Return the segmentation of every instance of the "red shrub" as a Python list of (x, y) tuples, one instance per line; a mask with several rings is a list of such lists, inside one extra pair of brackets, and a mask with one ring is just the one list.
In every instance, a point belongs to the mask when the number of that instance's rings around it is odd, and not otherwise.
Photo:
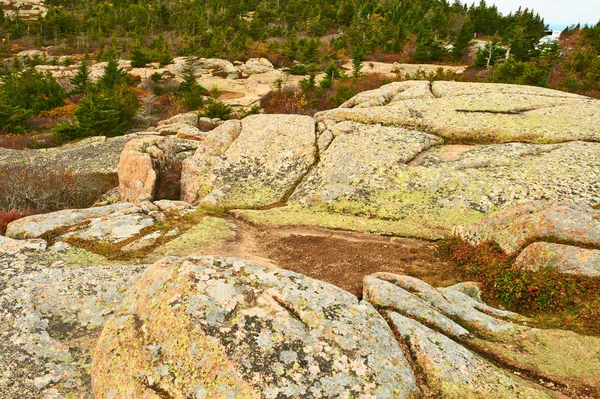
[(34, 211), (0, 211), (0, 235), (5, 234), (8, 224), (15, 220), (17, 220), (30, 215), (38, 213)]

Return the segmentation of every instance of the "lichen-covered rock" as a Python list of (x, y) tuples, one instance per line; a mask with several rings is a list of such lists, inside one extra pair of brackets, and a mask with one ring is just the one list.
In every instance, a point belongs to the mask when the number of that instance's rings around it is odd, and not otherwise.
[(551, 268), (556, 270), (561, 273), (580, 275), (595, 277), (600, 277), (600, 250), (588, 249), (569, 245), (565, 245), (543, 242), (536, 242), (526, 247), (515, 260), (514, 266), (535, 272), (542, 268)]
[(271, 62), (264, 58), (251, 58), (243, 64), (237, 67), (239, 70), (245, 74), (248, 75), (260, 74), (270, 72), (274, 70), (274, 67)]
[(179, 199), (180, 193), (181, 164), (185, 158), (192, 155), (198, 146), (198, 142), (167, 137), (149, 136), (128, 142), (121, 155), (118, 167), (119, 185), (122, 200), (138, 204), (145, 201), (151, 201), (155, 199)]
[(270, 205), (285, 199), (288, 194), (298, 183), (316, 161), (316, 135), (315, 122), (311, 117), (296, 115), (251, 115), (242, 121), (241, 135), (226, 149), (222, 156), (201, 156), (185, 163), (182, 179), (182, 199), (193, 204), (201, 203), (211, 205), (248, 207)]
[(127, 142), (139, 136), (134, 134), (114, 138), (97, 137), (90, 141), (84, 141), (60, 147), (46, 149), (26, 150), (16, 150), (0, 148), (0, 169), (15, 166), (26, 166), (38, 169), (48, 168), (54, 170), (70, 172), (74, 175), (115, 175), (120, 155)]
[(176, 135), (177, 138), (184, 139), (189, 139), (196, 140), (202, 137), (202, 131), (196, 127), (188, 124), (182, 123), (176, 123), (174, 124), (165, 124), (157, 127), (156, 132), (162, 136)]
[(115, 212), (107, 216), (90, 219), (87, 224), (75, 231), (64, 234), (60, 238), (62, 239), (73, 238), (86, 241), (101, 241), (107, 243), (119, 243), (139, 235), (144, 229), (153, 226), (156, 221), (153, 217), (144, 213), (141, 208), (134, 207), (121, 211)]
[(442, 334), (431, 329), (411, 319), (394, 312), (385, 312), (393, 326), (408, 346), (412, 356), (419, 369), (423, 373), (429, 389), (440, 397), (461, 399), (470, 398), (489, 398), (494, 397), (507, 398), (558, 398), (559, 396), (501, 369)]
[(493, 359), (496, 364), (521, 371), (520, 375), (532, 375), (544, 377), (547, 387), (565, 386), (576, 391), (592, 392), (592, 396), (600, 394), (600, 337), (580, 335), (569, 331), (531, 328), (526, 325), (527, 319), (517, 314), (491, 307), (465, 294), (460, 286), (435, 289), (423, 281), (407, 276), (400, 276), (388, 273), (378, 273), (365, 278), (363, 297), (386, 315), (394, 330), (406, 343), (419, 369), (424, 372), (428, 387), (442, 397), (470, 397), (487, 398), (493, 392), (500, 397), (514, 398), (529, 397), (561, 397), (550, 395), (546, 389), (500, 370), (484, 359)]
[[(263, 211), (238, 211), (243, 217), (255, 222), (280, 225), (291, 224), (317, 225), (323, 227), (371, 231), (382, 233), (435, 239), (450, 235), (453, 227), (474, 222), (489, 214), (512, 206), (525, 200), (541, 200), (548, 199), (592, 205), (600, 204), (598, 185), (600, 178), (600, 143), (574, 142), (555, 145), (540, 145), (516, 143), (458, 148), (442, 145), (432, 147), (408, 164), (400, 163), (404, 158), (384, 149), (383, 143), (374, 140), (375, 135), (362, 138), (365, 144), (362, 148), (349, 133), (337, 136), (326, 150), (320, 154), (320, 161), (302, 181), (291, 197), (287, 207)], [(425, 142), (402, 142), (410, 137), (429, 138), (419, 133), (406, 134), (399, 128), (395, 148), (412, 148), (410, 155), (425, 147)], [(506, 223), (501, 222), (495, 231), (501, 235)], [(369, 126), (376, 131), (380, 128)]]
[(371, 305), (334, 286), (280, 269), (271, 269), (238, 259), (211, 257), (164, 259), (149, 269), (134, 286), (120, 308), (106, 325), (96, 349), (92, 369), (92, 383), (95, 397), (99, 399), (120, 396), (146, 398), (168, 395), (172, 397), (243, 398), (351, 397), (376, 398), (408, 398), (417, 391), (414, 375), (385, 321)]
[(443, 140), (434, 136), (414, 131), (391, 127), (373, 126), (350, 122), (344, 122), (335, 125), (330, 131), (335, 138), (326, 150), (321, 154), (319, 163), (303, 180), (290, 199), (302, 203), (324, 202), (328, 203), (341, 197), (349, 200), (361, 193), (386, 189), (389, 185), (387, 181), (391, 171), (400, 164), (406, 164), (422, 152), (437, 144), (442, 144)]
[(125, 292), (145, 266), (117, 266), (98, 256), (76, 248), (64, 248), (59, 251), (45, 251), (45, 242), (41, 240), (15, 240), (0, 238), (0, 397), (7, 399), (65, 397), (91, 398), (88, 368), (91, 361), (91, 353), (104, 322), (121, 300)]
[(386, 105), (392, 102), (406, 99), (423, 98), (435, 98), (431, 91), (431, 83), (426, 81), (405, 81), (403, 82), (394, 82), (376, 89), (363, 92), (358, 94), (342, 104), (339, 108), (363, 108)]
[(456, 141), (486, 142), (497, 143), (518, 141), (536, 143), (560, 142), (578, 140), (600, 141), (600, 121), (597, 117), (600, 107), (600, 101), (581, 96), (576, 96), (541, 88), (488, 84), (474, 84), (455, 82), (433, 82), (429, 96), (420, 89), (424, 82), (402, 82), (383, 86), (375, 91), (359, 94), (339, 108), (317, 114), (317, 120), (327, 119), (389, 125), (414, 128)]
[[(493, 214), (472, 224), (459, 226), (454, 229), (454, 234), (464, 240), (474, 245), (490, 240), (496, 242), (507, 254), (512, 255), (518, 254), (526, 245), (538, 241), (555, 241), (564, 242), (574, 245), (600, 247), (600, 211), (592, 208), (588, 205), (573, 203), (550, 203), (546, 201), (529, 201)], [(590, 186), (589, 191), (594, 193), (594, 187)], [(549, 168), (553, 174), (557, 173), (555, 169)]]
[(22, 218), (12, 222), (8, 225), (6, 235), (15, 238), (38, 238), (52, 231), (81, 224), (93, 218), (98, 218), (110, 215), (116, 212), (126, 213), (133, 211), (137, 208), (134, 204), (128, 203), (118, 203), (118, 204), (74, 210), (65, 210), (44, 214), (34, 215)]

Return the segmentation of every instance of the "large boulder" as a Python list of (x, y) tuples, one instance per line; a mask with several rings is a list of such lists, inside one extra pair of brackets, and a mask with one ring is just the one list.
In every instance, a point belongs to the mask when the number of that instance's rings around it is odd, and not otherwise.
[(271, 62), (264, 58), (251, 58), (243, 64), (237, 67), (241, 72), (247, 75), (261, 74), (273, 71), (274, 67)]
[(155, 264), (135, 284), (112, 319), (107, 323), (97, 346), (91, 371), (94, 396), (99, 399), (120, 396), (147, 398), (162, 396), (176, 397), (217, 398), (237, 397), (244, 398), (274, 397), (281, 398), (314, 397), (330, 398), (347, 396), (387, 398), (409, 398), (417, 392), (415, 377), (401, 349), (384, 320), (371, 305), (332, 285), (279, 269), (271, 269), (239, 259), (206, 256), (186, 259), (167, 258)]
[(169, 137), (155, 136), (149, 136), (129, 142), (124, 149), (121, 155), (118, 167), (119, 184), (121, 197), (123, 201), (139, 204), (145, 201), (152, 201), (156, 199), (171, 199), (178, 200), (180, 196), (181, 165), (184, 159), (192, 155), (198, 146), (197, 142)]
[(207, 156), (197, 157), (185, 163), (182, 174), (182, 199), (190, 203), (223, 206), (253, 207), (270, 205), (285, 200), (317, 160), (315, 122), (311, 117), (296, 115), (252, 115), (242, 120), (240, 136), (225, 150), (222, 156)]
[(475, 246), (488, 240), (497, 243), (504, 252), (516, 257), (514, 265), (522, 269), (536, 271), (543, 268), (551, 268), (561, 273), (591, 276), (595, 277), (600, 276), (600, 211), (592, 208), (588, 205), (568, 203), (549, 203), (545, 201), (534, 201), (520, 204), (500, 212), (495, 213), (475, 223), (454, 227), (454, 235)]
[[(535, 272), (542, 268), (549, 268), (554, 269), (561, 273), (590, 276), (595, 277), (600, 277), (600, 250), (583, 248), (574, 246), (543, 242), (536, 242), (526, 247), (515, 260), (514, 266)], [(598, 246), (600, 249), (600, 242)]]
[(556, 241), (583, 246), (600, 246), (600, 211), (592, 208), (588, 205), (571, 203), (550, 203), (546, 201), (528, 201), (499, 212), (495, 213), (475, 223), (454, 228), (454, 234), (464, 240), (474, 245), (490, 240), (496, 242), (504, 252), (510, 255), (518, 254), (525, 246), (536, 241)]

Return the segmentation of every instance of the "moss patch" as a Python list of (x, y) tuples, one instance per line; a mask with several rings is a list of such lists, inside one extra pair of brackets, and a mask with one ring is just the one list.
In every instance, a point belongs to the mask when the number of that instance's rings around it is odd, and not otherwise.
[(169, 242), (157, 248), (144, 259), (150, 261), (154, 261), (161, 257), (168, 256), (188, 256), (194, 251), (200, 248), (206, 247), (214, 243), (231, 237), (235, 235), (235, 225), (221, 218), (211, 217), (207, 216), (183, 234)]
[(315, 209), (293, 204), (287, 207), (261, 211), (253, 210), (237, 210), (232, 212), (237, 216), (249, 222), (267, 226), (315, 226), (341, 230), (365, 232), (387, 235), (420, 238), (430, 240), (438, 240), (448, 236), (450, 232), (451, 223), (443, 227), (428, 224), (428, 220), (416, 218), (412, 220), (388, 220), (374, 219), (362, 216), (346, 215), (339, 213), (332, 213), (325, 210)]

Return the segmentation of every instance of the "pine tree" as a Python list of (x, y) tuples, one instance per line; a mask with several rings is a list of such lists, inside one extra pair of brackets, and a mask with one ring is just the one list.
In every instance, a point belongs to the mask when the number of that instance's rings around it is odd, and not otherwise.
[(107, 66), (105, 67), (104, 72), (100, 80), (100, 84), (105, 88), (112, 89), (121, 84), (125, 83), (126, 73), (123, 69), (118, 67), (118, 63), (115, 58), (111, 58), (108, 62)]
[(196, 61), (195, 57), (191, 56), (186, 60), (185, 66), (182, 71), (182, 75), (183, 81), (180, 85), (179, 88), (180, 91), (192, 91), (197, 84), (195, 73), (195, 67)]
[(461, 61), (469, 47), (474, 35), (474, 27), (470, 19), (468, 17), (462, 24), (453, 43), (452, 57), (454, 61)]
[(137, 48), (132, 51), (131, 67), (136, 68), (141, 68), (145, 67), (148, 63), (149, 59), (145, 52), (138, 48)]
[(79, 67), (74, 77), (69, 81), (73, 85), (73, 89), (70, 94), (86, 94), (88, 87), (90, 83), (90, 73), (91, 71), (84, 60), (82, 60), (79, 65)]

